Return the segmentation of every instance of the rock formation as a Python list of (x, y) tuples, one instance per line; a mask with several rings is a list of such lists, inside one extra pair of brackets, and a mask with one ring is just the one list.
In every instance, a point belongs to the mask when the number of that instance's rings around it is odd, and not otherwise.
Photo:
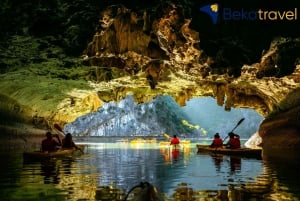
[[(298, 106), (297, 98), (299, 83), (299, 66), (295, 66), (299, 63), (300, 43), (299, 39), (285, 38), (274, 39), (268, 50), (264, 51), (260, 62), (250, 65), (244, 65), (237, 68), (233, 62), (224, 65), (229, 65), (223, 70), (216, 70), (215, 65), (220, 66), (226, 59), (226, 55), (218, 54), (213, 58), (208, 56), (199, 48), (200, 38), (197, 32), (188, 27), (192, 19), (184, 19), (182, 7), (170, 3), (163, 11), (161, 18), (156, 19), (145, 11), (143, 16), (138, 16), (132, 11), (123, 7), (113, 7), (116, 12), (112, 12), (110, 8), (103, 12), (99, 27), (102, 27), (97, 33), (101, 32), (101, 37), (94, 37), (87, 50), (86, 61), (92, 65), (95, 60), (100, 60), (108, 54), (120, 58), (124, 58), (118, 67), (128, 72), (132, 75), (144, 76), (153, 91), (149, 93), (140, 91), (138, 96), (166, 93), (172, 95), (180, 105), (184, 105), (186, 101), (195, 96), (212, 96), (216, 98), (219, 105), (224, 105), (225, 110), (230, 110), (231, 107), (242, 107), (253, 108), (266, 117), (271, 113), (291, 110)], [(267, 136), (265, 127), (270, 124), (263, 124), (261, 133), (262, 138)], [(123, 96), (132, 90), (128, 85), (122, 89)], [(152, 23), (152, 28), (144, 32), (146, 24)], [(232, 48), (231, 57), (241, 52)], [(287, 97), (291, 97), (293, 103), (285, 104)], [(111, 47), (103, 48), (108, 43), (106, 39), (110, 40)], [(287, 143), (287, 148), (299, 143), (294, 140), (294, 145)], [(134, 30), (129, 35), (128, 31), (134, 26)], [(274, 141), (268, 137), (268, 141), (271, 145)], [(158, 51), (162, 54), (149, 54)], [(299, 119), (294, 119), (295, 123), (299, 123)], [(101, 84), (96, 87), (101, 91)], [(113, 41), (119, 41), (116, 45)], [(285, 130), (285, 124), (281, 124)], [(139, 43), (133, 39), (138, 39)]]
[[(15, 89), (12, 94), (6, 85), (1, 93), (1, 115), (9, 114), (11, 117), (20, 119), (20, 122), (29, 122), (40, 118), (40, 125), (51, 127), (55, 121), (62, 125), (73, 121), (80, 116), (96, 110), (103, 105), (103, 102), (119, 101), (131, 93), (137, 103), (144, 103), (160, 94), (167, 94), (172, 96), (182, 107), (186, 101), (194, 97), (209, 96), (214, 97), (217, 101), (218, 105), (223, 106), (226, 111), (234, 107), (253, 108), (267, 118), (259, 132), (265, 146), (278, 145), (285, 147), (300, 147), (299, 125), (299, 116), (297, 112), (299, 107), (300, 66), (299, 64), (300, 40), (296, 38), (279, 38), (274, 40), (269, 49), (264, 52), (259, 63), (240, 65), (240, 49), (235, 47), (234, 42), (229, 46), (231, 61), (226, 60), (226, 55), (221, 52), (214, 56), (208, 56), (199, 46), (201, 37), (198, 32), (188, 27), (193, 19), (185, 17), (183, 8), (177, 5), (169, 3), (161, 12), (160, 16), (154, 14), (149, 10), (137, 13), (123, 6), (110, 6), (102, 12), (97, 29), (83, 56), (83, 63), (92, 67), (91, 79), (86, 89), (75, 88), (68, 90), (61, 89), (61, 99), (46, 97), (43, 98), (53, 104), (45, 108), (43, 101), (27, 101), (31, 98), (24, 99), (23, 89)], [(287, 131), (282, 137), (278, 132), (283, 130)], [(10, 83), (3, 76), (2, 83)], [(277, 133), (273, 130), (278, 127)], [(296, 140), (285, 141), (291, 138)], [(33, 100), (36, 95), (32, 93)], [(233, 60), (235, 56), (239, 58)]]

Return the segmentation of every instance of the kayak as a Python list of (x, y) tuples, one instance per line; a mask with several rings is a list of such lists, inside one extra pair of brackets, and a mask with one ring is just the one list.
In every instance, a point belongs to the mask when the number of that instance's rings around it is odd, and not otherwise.
[[(189, 146), (191, 144), (190, 140), (181, 140), (180, 143), (180, 145), (187, 146)], [(159, 142), (159, 146), (169, 146), (170, 145), (170, 141), (161, 141), (163, 142)]]
[(198, 145), (200, 144), (196, 145), (196, 146), (198, 150), (198, 153), (208, 153), (217, 154), (230, 155), (243, 157), (256, 158), (261, 158), (262, 156), (262, 149), (241, 148), (237, 149), (232, 149), (224, 147), (217, 148), (213, 148), (208, 145)]
[(67, 149), (65, 150), (60, 150), (53, 152), (45, 152), (39, 151), (25, 152), (23, 153), (23, 157), (26, 159), (47, 159), (51, 158), (64, 157), (68, 156), (73, 155), (73, 154), (75, 150), (71, 149)]
[[(28, 152), (24, 152), (23, 154), (23, 158), (26, 160), (33, 160), (46, 159), (57, 158), (61, 158), (71, 156), (75, 154), (76, 153), (83, 153), (79, 150), (78, 150), (71, 148), (73, 149), (60, 149), (56, 151), (52, 152), (34, 151)], [(82, 151), (84, 148), (84, 146), (79, 146), (81, 145), (77, 146), (81, 148)]]
[(138, 139), (134, 139), (129, 142), (132, 143), (156, 143), (156, 139), (155, 138), (151, 139), (147, 139), (137, 138)]

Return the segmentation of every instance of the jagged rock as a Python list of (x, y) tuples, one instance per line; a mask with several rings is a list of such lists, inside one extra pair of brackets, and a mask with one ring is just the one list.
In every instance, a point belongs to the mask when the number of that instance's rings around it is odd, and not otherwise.
[(158, 136), (165, 132), (170, 133), (179, 134), (179, 132), (193, 134), (193, 129), (187, 127), (181, 123), (181, 119), (188, 119), (186, 115), (181, 111), (179, 106), (174, 101), (171, 97), (161, 96), (157, 96), (154, 100), (149, 100), (143, 104), (136, 104), (132, 96), (128, 95), (125, 98), (118, 102), (113, 102), (106, 103), (96, 111), (92, 113), (78, 117), (75, 121), (68, 124), (64, 127), (65, 133), (69, 132), (75, 135), (88, 136), (143, 136), (147, 135)]
[[(97, 30), (92, 40), (84, 54), (84, 62), (88, 65), (115, 67), (123, 69), (134, 69), (141, 64), (139, 57), (148, 57), (143, 60), (144, 64), (152, 60), (168, 60), (173, 64), (173, 68), (179, 68), (183, 69), (190, 68), (193, 64), (197, 64), (201, 53), (200, 49), (196, 47), (199, 42), (199, 33), (189, 28), (192, 19), (184, 19), (182, 7), (178, 7), (174, 4), (170, 4), (164, 9), (162, 18), (157, 18), (145, 10), (142, 16), (138, 16), (138, 14), (122, 6), (113, 6), (109, 7), (102, 12)], [(148, 80), (152, 79), (154, 84), (156, 77), (148, 73), (146, 76)], [(145, 30), (150, 30), (150, 32), (145, 32)], [(151, 88), (155, 88), (155, 83)], [(145, 70), (150, 69), (144, 68)], [(152, 18), (155, 20), (150, 20)]]
[[(152, 15), (152, 12), (145, 11), (140, 15), (123, 6), (112, 6), (102, 12), (96, 34), (88, 46), (84, 56), (84, 62), (95, 67), (90, 74), (90, 82), (84, 82), (89, 87), (75, 86), (71, 89), (66, 89), (67, 82), (49, 81), (41, 84), (32, 70), (12, 72), (6, 75), (1, 75), (1, 119), (9, 118), (22, 123), (36, 122), (37, 126), (50, 129), (54, 121), (62, 125), (73, 121), (80, 116), (96, 111), (105, 102), (122, 100), (129, 94), (133, 95), (134, 100), (138, 103), (144, 103), (160, 94), (167, 94), (173, 97), (181, 106), (185, 105), (186, 101), (194, 97), (209, 96), (216, 98), (218, 104), (228, 110), (234, 107), (253, 108), (267, 118), (271, 114), (281, 120), (287, 116), (280, 117), (280, 113), (289, 114), (298, 111), (299, 101), (300, 73), (299, 56), (299, 39), (282, 39), (274, 41), (259, 63), (242, 65), (247, 61), (244, 49), (233, 42), (225, 46), (217, 56), (205, 56), (205, 52), (197, 46), (200, 41), (198, 33), (189, 28), (192, 19), (186, 18), (183, 14), (182, 7), (169, 3), (161, 12), (160, 17)], [(260, 133), (265, 146), (282, 144), (281, 138), (272, 137), (281, 134), (274, 131), (273, 126), (277, 122), (276, 118), (267, 120), (262, 125)], [(294, 139), (293, 145), (288, 142), (288, 147), (295, 147), (300, 145), (299, 127), (293, 126), (293, 130), (285, 135), (286, 138), (292, 137)], [(289, 127), (292, 122), (294, 126), (299, 123), (298, 115), (293, 115), (288, 121), (280, 121), (280, 129)], [(234, 62), (225, 55), (239, 58)], [(220, 62), (225, 64), (219, 67)], [(55, 96), (59, 92), (59, 98)]]
[(268, 51), (264, 51), (260, 62), (258, 65), (258, 69), (257, 75), (256, 73), (257, 78), (268, 77), (274, 76), (279, 77), (285, 76), (290, 74), (295, 70), (296, 65), (300, 63), (299, 59), (300, 51), (300, 42), (299, 38), (294, 39), (290, 38), (278, 38), (273, 40)]

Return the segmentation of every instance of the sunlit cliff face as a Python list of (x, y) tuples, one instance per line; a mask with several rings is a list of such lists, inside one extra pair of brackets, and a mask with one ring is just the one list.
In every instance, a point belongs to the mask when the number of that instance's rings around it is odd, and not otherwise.
[[(233, 107), (254, 109), (266, 118), (269, 114), (282, 113), (282, 117), (278, 115), (276, 124), (269, 122), (261, 127), (260, 133), (272, 146), (272, 132), (279, 127), (282, 131), (287, 127), (292, 129), (293, 137), (299, 130), (299, 120), (296, 109), (299, 104), (300, 68), (299, 61), (300, 39), (283, 38), (275, 39), (268, 50), (264, 52), (259, 63), (240, 65), (240, 53), (243, 49), (238, 49), (233, 41), (229, 49), (230, 60), (220, 50), (216, 56), (209, 56), (200, 48), (201, 38), (198, 32), (189, 27), (193, 19), (185, 18), (183, 7), (173, 4), (169, 4), (159, 11), (147, 10), (135, 12), (123, 6), (112, 6), (104, 10), (101, 14), (96, 31), (83, 56), (83, 61), (86, 65), (95, 67), (93, 72), (94, 78), (88, 83), (91, 89), (73, 89), (64, 91), (64, 99), (55, 104), (54, 108), (50, 110), (38, 106), (38, 102), (32, 103), (30, 101), (26, 103), (33, 113), (16, 110), (19, 115), (26, 115), (34, 120), (35, 115), (41, 116), (50, 128), (54, 121), (63, 124), (73, 121), (80, 116), (97, 110), (105, 102), (122, 100), (128, 94), (132, 94), (136, 103), (144, 103), (159, 95), (171, 95), (179, 105), (184, 106), (186, 101), (195, 97), (210, 96), (216, 99), (218, 105), (229, 111)], [(292, 147), (296, 144), (285, 143)], [(14, 111), (14, 106), (8, 110)], [(286, 120), (287, 115), (290, 119)]]

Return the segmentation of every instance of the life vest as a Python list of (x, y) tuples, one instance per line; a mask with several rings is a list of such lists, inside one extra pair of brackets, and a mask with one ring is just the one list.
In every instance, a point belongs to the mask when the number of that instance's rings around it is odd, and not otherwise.
[(230, 148), (233, 149), (240, 148), (241, 146), (240, 145), (240, 141), (238, 137), (234, 138), (231, 138), (229, 142), (230, 142)]
[(178, 138), (172, 138), (171, 143), (172, 144), (179, 144), (180, 142)]
[(219, 147), (223, 146), (223, 140), (220, 138), (214, 138), (213, 143), (212, 141), (211, 147)]

